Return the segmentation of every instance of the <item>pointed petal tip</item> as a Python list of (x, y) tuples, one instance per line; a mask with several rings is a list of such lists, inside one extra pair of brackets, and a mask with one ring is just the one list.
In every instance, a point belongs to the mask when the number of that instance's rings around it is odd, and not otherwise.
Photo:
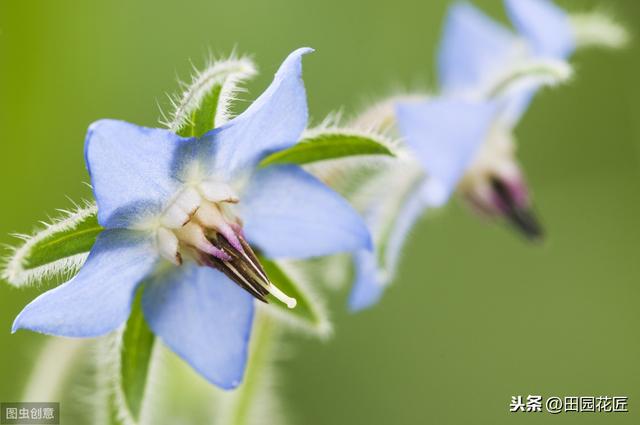
[[(28, 322), (28, 315), (29, 311), (30, 303), (21, 310), (14, 320), (12, 324), (11, 330), (11, 334), (15, 334), (20, 330), (27, 330), (39, 333), (46, 333), (41, 330), (39, 330), (37, 326), (30, 325)], [(27, 316), (27, 320), (25, 320), (25, 316)]]
[(119, 120), (104, 118), (106, 119), (100, 119), (93, 122), (89, 125), (88, 129), (89, 131), (93, 131), (104, 125), (108, 125), (121, 122), (122, 121), (117, 121)]
[(19, 314), (14, 321), (11, 328), (11, 334), (15, 334), (18, 330), (22, 329), (22, 327), (20, 323), (20, 320), (21, 314)]
[(216, 386), (224, 391), (232, 391), (236, 389), (241, 385), (243, 380), (242, 379), (235, 379), (228, 382), (220, 382), (210, 379), (205, 375), (203, 375), (208, 382)]
[(352, 313), (356, 313), (370, 308), (379, 302), (386, 287), (386, 282), (378, 267), (377, 257), (373, 253), (361, 251), (353, 255), (355, 271), (355, 279), (348, 301), (348, 310)]
[(224, 390), (232, 390), (242, 383), (246, 369), (254, 312), (254, 299), (219, 271), (206, 267), (199, 267), (191, 262), (171, 273), (159, 275), (148, 281), (144, 291), (142, 304), (145, 317), (150, 327), (160, 340), (208, 382)]
[(538, 54), (566, 58), (575, 51), (575, 38), (570, 23), (569, 16), (566, 11), (551, 0), (504, 0), (505, 7), (509, 18), (520, 34), (532, 43)]
[(447, 185), (435, 179), (429, 179), (422, 189), (422, 196), (427, 206), (438, 208), (443, 207), (447, 203), (450, 198), (455, 186)]
[(373, 306), (374, 302), (365, 303), (355, 302), (356, 301), (349, 300), (348, 305), (348, 312), (354, 314), (359, 313), (362, 311), (370, 309)]
[(378, 290), (370, 290), (366, 292), (354, 288), (349, 298), (347, 307), (349, 312), (353, 314), (359, 313), (363, 311), (368, 310), (378, 303), (382, 295), (382, 289)]
[(292, 52), (289, 56), (292, 57), (300, 57), (306, 54), (312, 53), (315, 52), (315, 49), (310, 47), (300, 47)]
[(300, 74), (302, 71), (302, 56), (306, 54), (316, 51), (312, 48), (308, 47), (303, 47), (295, 50), (288, 55), (278, 70), (276, 74), (277, 77), (284, 77), (288, 74), (294, 70), (296, 74)]

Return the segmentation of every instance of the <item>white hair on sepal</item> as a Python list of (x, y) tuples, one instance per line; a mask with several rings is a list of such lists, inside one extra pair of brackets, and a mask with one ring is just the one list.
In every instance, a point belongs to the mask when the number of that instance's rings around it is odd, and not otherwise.
[(400, 103), (411, 103), (422, 102), (426, 100), (430, 97), (426, 92), (421, 91), (411, 92), (405, 91), (403, 92), (397, 92), (386, 97), (371, 102), (355, 117), (348, 123), (351, 127), (372, 131), (379, 132), (395, 139), (399, 138), (396, 126), (396, 106)]
[(573, 13), (570, 16), (570, 21), (576, 44), (577, 49), (593, 47), (616, 49), (627, 47), (631, 39), (631, 35), (625, 26), (614, 17), (613, 14), (603, 10), (594, 10), (596, 11)]
[(34, 231), (32, 235), (12, 234), (17, 238), (23, 240), (22, 244), (16, 247), (9, 246), (10, 253), (3, 260), (1, 267), (1, 277), (12, 285), (18, 287), (41, 283), (51, 279), (66, 279), (75, 275), (86, 260), (89, 252), (81, 253), (62, 258), (52, 262), (31, 268), (26, 268), (25, 263), (34, 248), (40, 242), (53, 235), (70, 230), (91, 216), (97, 214), (97, 206), (88, 200), (79, 205), (74, 203), (74, 208), (70, 210), (57, 210), (63, 213), (59, 218), (51, 219), (49, 223), (41, 222), (42, 226)]
[(339, 110), (328, 114), (318, 125), (305, 130), (301, 136), (301, 140), (314, 138), (323, 135), (334, 135), (357, 136), (373, 140), (387, 147), (393, 152), (398, 146), (398, 142), (386, 132), (380, 130), (374, 126), (367, 127), (359, 126), (350, 123), (343, 125), (343, 112)]
[(181, 94), (168, 97), (173, 109), (167, 120), (167, 115), (161, 109), (162, 123), (170, 130), (176, 132), (182, 127), (190, 122), (190, 114), (199, 107), (206, 96), (216, 85), (221, 85), (221, 90), (214, 120), (216, 127), (228, 120), (230, 115), (230, 104), (237, 99), (237, 94), (242, 92), (241, 83), (251, 78), (257, 74), (257, 69), (253, 61), (247, 56), (236, 55), (235, 50), (225, 59), (210, 58), (202, 71), (195, 68), (190, 83), (178, 82), (183, 89)]
[(327, 256), (314, 258), (296, 262), (292, 265), (298, 273), (304, 274), (304, 280), (308, 282), (312, 282), (314, 288), (328, 289), (332, 291), (336, 291), (346, 287), (350, 283), (353, 271), (352, 253), (339, 253)]
[(97, 406), (95, 423), (107, 425), (112, 423), (110, 418), (116, 417), (120, 425), (144, 425), (156, 423), (152, 420), (154, 404), (161, 399), (156, 394), (155, 389), (160, 385), (156, 377), (163, 364), (161, 360), (161, 344), (158, 340), (152, 348), (144, 390), (144, 397), (140, 409), (139, 417), (137, 422), (132, 416), (126, 401), (121, 379), (122, 375), (122, 361), (123, 339), (127, 323), (124, 323), (121, 327), (98, 340), (95, 353), (97, 393), (95, 399)]
[[(283, 381), (279, 378), (281, 374), (279, 369), (283, 367), (282, 363), (286, 362), (292, 357), (293, 345), (287, 343), (283, 337), (285, 330), (276, 330), (272, 336), (274, 340), (269, 348), (267, 364), (263, 366), (259, 380), (256, 384), (256, 392), (252, 401), (245, 425), (256, 425), (271, 424), (286, 425), (291, 423), (287, 417), (287, 412), (286, 399), (283, 398)], [(222, 422), (218, 425), (227, 425), (231, 422)]]
[(331, 323), (325, 301), (313, 288), (309, 277), (300, 266), (305, 261), (278, 260), (277, 263), (279, 267), (291, 280), (295, 282), (297, 287), (307, 301), (315, 317), (318, 317), (318, 322), (313, 324), (296, 316), (296, 315), (277, 307), (267, 304), (258, 304), (266, 315), (271, 316), (286, 327), (297, 332), (319, 338), (323, 340), (329, 339), (333, 333), (333, 327)]
[(93, 423), (96, 425), (106, 425), (111, 424), (114, 415), (120, 425), (136, 425), (125, 404), (123, 392), (120, 385), (120, 358), (121, 342), (124, 330), (124, 325), (117, 330), (99, 339), (97, 344), (95, 353), (96, 369), (96, 386), (94, 394), (94, 409), (95, 415)]
[(392, 152), (393, 156), (379, 155), (358, 155), (315, 162), (304, 165), (305, 169), (344, 196), (348, 196), (350, 192), (371, 174), (387, 168), (399, 157), (405, 156), (405, 152), (399, 139), (393, 137), (389, 132), (380, 130), (380, 127), (374, 124), (368, 125), (356, 125), (351, 121), (344, 124), (343, 112), (339, 110), (331, 113), (317, 126), (307, 129), (302, 136), (302, 140), (310, 140), (325, 135), (339, 135), (360, 137), (372, 140), (386, 147)]
[(527, 87), (532, 87), (543, 86), (552, 87), (569, 82), (573, 75), (573, 68), (569, 63), (563, 60), (544, 58), (532, 58), (515, 61), (509, 66), (481, 87), (480, 91), (468, 93), (468, 97), (481, 99), (501, 97), (520, 90)]

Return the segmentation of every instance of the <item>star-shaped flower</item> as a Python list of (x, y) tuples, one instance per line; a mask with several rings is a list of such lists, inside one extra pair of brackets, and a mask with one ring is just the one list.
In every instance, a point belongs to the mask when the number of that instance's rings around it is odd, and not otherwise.
[(240, 383), (244, 372), (255, 302), (271, 294), (292, 308), (297, 303), (277, 288), (265, 273), (254, 250), (268, 257), (304, 258), (367, 248), (370, 244), (368, 230), (356, 213), (341, 197), (297, 166), (276, 166), (260, 169), (256, 165), (265, 155), (291, 146), (297, 142), (307, 123), (306, 95), (301, 76), (301, 57), (312, 49), (295, 50), (282, 64), (269, 88), (240, 116), (198, 138), (183, 138), (167, 130), (146, 128), (115, 120), (102, 120), (90, 125), (85, 144), (86, 161), (98, 206), (98, 221), (105, 229), (98, 238), (85, 264), (73, 279), (33, 300), (16, 318), (13, 328), (69, 337), (97, 337), (119, 328), (127, 320), (136, 290), (142, 286), (142, 305), (145, 317), (152, 330), (174, 351), (211, 382), (223, 388), (233, 388)]
[[(443, 96), (488, 102), (496, 83), (506, 73), (531, 60), (544, 61), (560, 64), (574, 52), (576, 43), (569, 15), (549, 0), (504, 0), (507, 11), (517, 33), (492, 20), (477, 9), (466, 3), (461, 3), (452, 7), (447, 20), (438, 59), (438, 66)], [(480, 141), (478, 151), (459, 185), (460, 190), (475, 210), (487, 215), (505, 217), (529, 238), (540, 238), (542, 230), (530, 212), (531, 204), (528, 188), (515, 156), (516, 147), (513, 138), (513, 131), (542, 85), (539, 80), (522, 78), (520, 82), (493, 99), (498, 103), (496, 113), (492, 120), (489, 135)]]
[(401, 181), (393, 193), (377, 197), (362, 210), (375, 242), (376, 252), (360, 251), (354, 255), (356, 276), (349, 303), (352, 310), (364, 309), (377, 302), (384, 290), (394, 278), (401, 249), (411, 229), (427, 208), (442, 206), (457, 188), (475, 208), (487, 214), (506, 217), (530, 238), (541, 236), (540, 227), (530, 211), (531, 205), (528, 190), (516, 159), (512, 133), (515, 126), (545, 80), (520, 78), (504, 92), (494, 93), (507, 73), (518, 75), (514, 68), (535, 59), (538, 63), (547, 60), (562, 71), (565, 58), (573, 51), (575, 46), (568, 16), (548, 0), (505, 0), (509, 14), (519, 34), (493, 21), (468, 3), (458, 3), (451, 8), (447, 18), (438, 58), (440, 96), (435, 98), (395, 102), (395, 116), (400, 134), (407, 146), (410, 157), (404, 164), (392, 168), (381, 177), (385, 181)]

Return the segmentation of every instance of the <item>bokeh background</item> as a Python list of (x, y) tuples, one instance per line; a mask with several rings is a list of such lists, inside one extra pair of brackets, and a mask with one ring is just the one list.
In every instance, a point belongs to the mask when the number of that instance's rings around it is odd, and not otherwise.
[[(517, 130), (520, 153), (548, 234), (544, 243), (531, 245), (500, 224), (483, 222), (457, 203), (421, 222), (409, 240), (398, 281), (377, 308), (354, 316), (342, 310), (347, 292), (337, 293), (332, 303), (336, 334), (327, 344), (304, 338), (289, 341), (297, 353), (281, 363), (280, 386), (295, 424), (486, 424), (521, 423), (639, 424), (640, 417), (640, 91), (640, 43), (620, 52), (590, 51), (575, 56), (576, 78), (570, 85), (541, 94)], [(189, 78), (191, 61), (200, 66), (209, 51), (252, 53), (263, 73), (249, 85), (251, 99), (265, 87), (282, 58), (295, 47), (310, 45), (318, 51), (305, 59), (305, 77), (312, 116), (317, 120), (339, 106), (352, 113), (369, 101), (398, 89), (434, 87), (434, 56), (448, 0), (412, 1), (279, 0), (230, 2), (183, 0), (174, 2), (115, 0), (100, 2), (0, 0), (0, 242), (13, 243), (10, 232), (29, 232), (34, 223), (77, 200), (90, 196), (81, 150), (88, 123), (107, 116), (150, 126), (158, 124), (159, 106), (169, 107), (165, 93), (178, 91), (176, 77)], [(10, 336), (11, 320), (39, 290), (16, 290), (3, 283), (0, 287), (0, 401), (18, 401), (44, 336), (23, 332)], [(630, 414), (509, 414), (508, 407), (512, 395), (629, 395)], [(630, 0), (561, 2), (571, 10), (602, 6), (615, 12), (633, 33), (640, 22), (640, 3)], [(499, 0), (475, 1), (495, 18), (506, 20)]]

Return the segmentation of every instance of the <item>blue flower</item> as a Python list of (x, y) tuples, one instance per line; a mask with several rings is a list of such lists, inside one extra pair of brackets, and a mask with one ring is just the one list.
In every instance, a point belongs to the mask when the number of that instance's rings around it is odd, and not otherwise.
[(506, 69), (529, 58), (565, 59), (573, 51), (575, 46), (568, 16), (548, 0), (505, 0), (508, 12), (519, 34), (495, 22), (468, 3), (457, 3), (449, 11), (438, 56), (438, 68), (441, 97), (420, 101), (398, 102), (395, 112), (398, 127), (412, 159), (392, 168), (383, 178), (388, 181), (395, 179), (391, 175), (403, 175), (404, 184), (396, 186), (394, 193), (378, 197), (361, 209), (374, 239), (376, 252), (361, 251), (354, 255), (356, 278), (349, 302), (351, 310), (359, 310), (375, 304), (395, 275), (400, 251), (412, 227), (428, 208), (444, 205), (455, 190), (459, 189), (474, 209), (486, 214), (506, 217), (530, 238), (541, 236), (540, 227), (530, 211), (530, 201), (527, 188), (516, 160), (512, 132), (540, 85), (524, 84), (498, 98), (487, 96), (488, 89)]
[[(438, 66), (443, 95), (458, 97), (476, 93), (486, 93), (487, 89), (504, 70), (531, 59), (565, 60), (575, 51), (576, 43), (569, 16), (549, 0), (505, 0), (506, 9), (517, 33), (497, 23), (467, 3), (460, 3), (452, 7), (447, 19), (438, 59)], [(528, 237), (537, 238), (542, 235), (540, 228), (530, 211), (531, 204), (527, 186), (515, 156), (515, 145), (513, 141), (513, 131), (541, 87), (540, 82), (525, 81), (498, 98), (498, 110), (491, 127), (491, 133), (484, 142), (460, 185), (461, 192), (475, 210), (490, 216), (504, 216)]]
[(26, 329), (47, 334), (71, 337), (95, 337), (114, 331), (127, 320), (137, 287), (143, 286), (142, 307), (149, 326), (168, 346), (211, 382), (227, 390), (241, 383), (246, 362), (255, 299), (264, 300), (269, 293), (293, 308), (296, 302), (270, 282), (254, 253), (255, 248), (268, 257), (304, 258), (366, 248), (370, 243), (366, 227), (357, 214), (342, 198), (299, 167), (282, 165), (258, 170), (256, 166), (265, 154), (295, 145), (307, 123), (306, 97), (301, 75), (301, 57), (312, 49), (304, 48), (295, 51), (284, 61), (267, 90), (240, 116), (198, 138), (183, 138), (167, 130), (145, 128), (116, 120), (102, 120), (90, 125), (85, 144), (86, 161), (97, 202), (99, 223), (106, 228), (98, 238), (79, 274), (66, 283), (41, 295), (27, 306), (14, 321), (13, 330)]
[(401, 249), (412, 227), (428, 208), (442, 206), (454, 190), (488, 131), (496, 112), (496, 104), (492, 102), (479, 102), (442, 98), (411, 104), (398, 104), (397, 112), (398, 127), (413, 157), (404, 160), (380, 176), (386, 187), (393, 187), (393, 191), (384, 196), (376, 197), (364, 208), (363, 215), (374, 239), (375, 252), (361, 250), (354, 255), (355, 281), (348, 305), (354, 312), (369, 307), (378, 301), (384, 290), (394, 279)]

